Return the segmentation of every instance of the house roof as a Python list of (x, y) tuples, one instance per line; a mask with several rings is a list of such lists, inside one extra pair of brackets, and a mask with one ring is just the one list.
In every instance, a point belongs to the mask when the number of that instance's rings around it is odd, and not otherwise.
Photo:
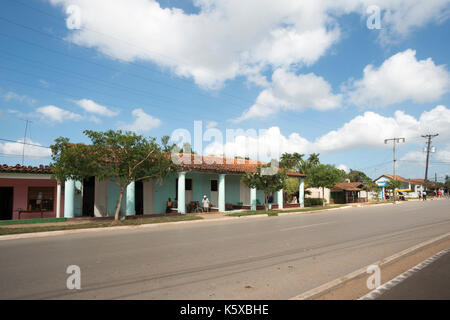
[[(266, 163), (244, 159), (228, 158), (213, 156), (203, 156), (195, 154), (191, 154), (190, 160), (188, 155), (180, 155), (181, 164), (180, 162), (181, 170), (220, 173), (241, 174), (247, 172), (255, 172), (258, 165), (263, 165)], [(48, 174), (52, 173), (51, 167), (42, 165), (38, 167), (15, 165), (17, 166), (9, 166), (5, 164), (0, 166), (0, 172), (17, 173), (25, 173)], [(294, 172), (288, 172), (287, 175), (291, 177), (305, 177), (305, 174)]]
[(363, 189), (359, 188), (364, 184), (360, 182), (342, 182), (344, 183), (339, 183), (330, 189), (331, 192), (353, 191), (360, 191)]
[[(393, 180), (394, 178), (394, 176), (389, 174), (384, 174), (379, 177), (373, 180), (375, 181), (381, 178), (382, 177), (388, 177), (388, 178)], [(396, 179), (400, 181), (409, 183), (409, 180), (398, 175), (396, 175)]]
[(4, 165), (0, 165), (0, 172), (7, 173), (23, 173), (44, 174), (51, 174), (52, 172), (51, 168), (48, 166), (41, 165), (37, 167), (35, 166), (23, 166), (19, 164), (15, 166), (10, 166), (6, 164), (2, 164)]
[[(192, 171), (199, 171), (206, 172), (240, 174), (247, 172), (255, 172), (258, 165), (264, 165), (265, 163), (258, 161), (244, 159), (213, 156), (204, 156), (196, 154), (186, 155), (179, 154), (181, 170)], [(305, 174), (294, 172), (288, 172), (287, 175), (291, 177), (305, 177)]]

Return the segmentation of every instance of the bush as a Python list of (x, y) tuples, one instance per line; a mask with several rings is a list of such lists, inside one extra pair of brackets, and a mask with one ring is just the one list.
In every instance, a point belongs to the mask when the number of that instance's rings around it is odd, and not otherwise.
[(321, 198), (305, 198), (304, 201), (305, 207), (318, 206), (320, 205), (321, 207), (323, 204), (323, 199)]

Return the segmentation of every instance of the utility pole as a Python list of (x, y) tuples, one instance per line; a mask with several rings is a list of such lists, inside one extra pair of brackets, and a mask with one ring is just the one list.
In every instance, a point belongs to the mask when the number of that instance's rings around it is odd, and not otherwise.
[(28, 126), (28, 122), (29, 123), (33, 122), (27, 119), (24, 119), (26, 120), (22, 120), (26, 122), (25, 132), (24, 137), (23, 143), (22, 158), (22, 167), (24, 164), (24, 151), (26, 142), (26, 138)]
[(430, 134), (428, 135), (422, 135), (422, 137), (427, 139), (427, 145), (426, 150), (427, 154), (426, 158), (426, 162), (425, 177), (424, 181), (425, 187), (425, 191), (427, 188), (428, 173), (429, 161), (429, 157), (431, 149), (431, 139), (439, 135), (437, 134), (433, 134), (435, 135)]
[[(390, 139), (385, 139), (384, 142), (386, 145), (389, 141), (393, 141), (393, 176), (394, 180), (398, 180), (396, 178), (396, 160), (397, 162), (396, 155), (396, 144), (401, 142), (405, 143), (405, 138), (392, 138)], [(394, 203), (396, 200), (396, 190), (394, 190)]]

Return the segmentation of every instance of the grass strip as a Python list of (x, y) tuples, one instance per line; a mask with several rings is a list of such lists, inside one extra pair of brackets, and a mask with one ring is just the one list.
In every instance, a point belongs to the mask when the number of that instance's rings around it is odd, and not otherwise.
[(68, 219), (66, 218), (36, 218), (34, 219), (14, 220), (8, 220), (0, 221), (0, 226), (3, 225), (7, 225), (26, 224), (47, 223), (54, 222), (64, 222)]
[(203, 219), (202, 217), (196, 216), (177, 216), (175, 217), (159, 217), (149, 218), (135, 219), (131, 219), (120, 221), (106, 221), (90, 222), (79, 224), (67, 224), (51, 226), (34, 226), (19, 228), (0, 228), (0, 235), (6, 235), (26, 233), (67, 230), (84, 229), (99, 228), (110, 227), (125, 226), (171, 222), (186, 221)]

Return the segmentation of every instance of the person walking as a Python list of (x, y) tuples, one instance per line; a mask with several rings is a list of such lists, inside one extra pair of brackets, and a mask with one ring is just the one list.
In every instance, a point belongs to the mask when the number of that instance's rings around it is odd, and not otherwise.
[(425, 191), (423, 191), (422, 195), (423, 201), (427, 201), (426, 200), (427, 195)]

